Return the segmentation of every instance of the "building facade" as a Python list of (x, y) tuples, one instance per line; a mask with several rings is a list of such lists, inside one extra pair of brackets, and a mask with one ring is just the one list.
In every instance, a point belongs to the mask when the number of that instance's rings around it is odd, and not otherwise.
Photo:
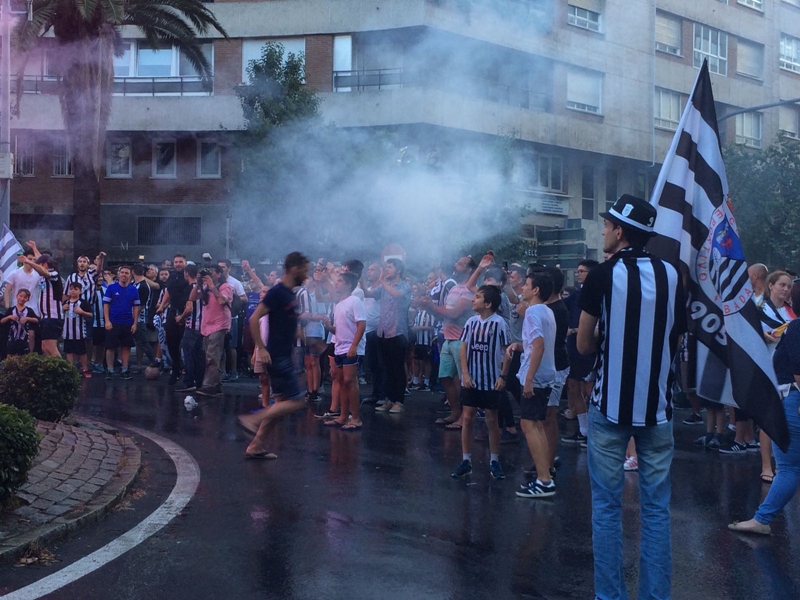
[[(598, 214), (623, 192), (648, 197), (702, 60), (708, 58), (720, 117), (736, 110), (800, 97), (800, 0), (361, 0), (259, 0), (234, 2), (218, 1), (211, 6), (231, 38), (209, 37), (204, 46), (215, 71), (213, 88), (205, 88), (176, 48), (150, 49), (133, 28), (124, 32), (126, 53), (115, 60), (115, 90), (102, 185), (103, 243), (112, 260), (159, 260), (177, 251), (225, 253), (227, 204), (233, 178), (240, 167), (230, 149), (232, 137), (244, 126), (235, 88), (245, 82), (248, 62), (258, 57), (265, 42), (272, 40), (305, 57), (307, 85), (321, 94), (323, 117), (341, 127), (390, 128), (421, 153), (429, 154), (453, 144), (485, 144), (499, 134), (515, 136), (516, 160), (526, 165), (513, 179), (514, 199), (525, 212), (522, 231), (534, 257), (572, 269), (581, 258), (601, 255)], [(12, 185), (11, 228), (20, 239), (36, 239), (57, 254), (71, 254), (73, 213), (70, 157), (63, 133), (55, 81), (48, 73), (48, 51), (28, 58), (19, 114), (12, 121), (16, 176)], [(738, 115), (720, 122), (723, 140), (759, 149), (770, 144), (779, 133), (800, 138), (800, 113), (794, 105)]]

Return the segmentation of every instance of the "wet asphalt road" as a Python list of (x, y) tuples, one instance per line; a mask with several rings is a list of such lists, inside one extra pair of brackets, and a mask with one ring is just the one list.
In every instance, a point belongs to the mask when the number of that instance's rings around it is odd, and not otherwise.
[[(488, 446), (477, 442), (473, 452), (474, 472), (466, 481), (454, 481), (449, 474), (461, 458), (459, 434), (432, 425), (440, 394), (414, 393), (404, 415), (373, 414), (371, 407), (363, 409), (364, 430), (355, 434), (323, 427), (313, 416), (316, 405), (288, 420), (270, 448), (279, 454), (279, 461), (245, 461), (242, 456), (250, 436), (236, 425), (236, 415), (257, 406), (255, 379), (227, 385), (225, 398), (206, 400), (191, 414), (183, 408), (184, 395), (171, 393), (165, 382), (91, 380), (86, 382), (77, 412), (121, 426), (131, 425), (156, 432), (182, 446), (197, 460), (201, 471), (200, 488), (182, 514), (144, 543), (104, 567), (46, 597), (66, 600), (167, 598), (176, 599), (256, 598), (333, 599), (592, 598), (592, 566), (589, 486), (585, 451), (562, 445), (557, 497), (550, 500), (518, 499), (513, 494), (530, 460), (522, 444), (501, 448), (507, 479), (493, 482), (488, 473)], [(766, 489), (758, 483), (759, 455), (727, 457), (693, 448), (691, 442), (703, 428), (679, 424), (688, 413), (677, 411), (675, 460), (673, 468), (673, 599), (800, 599), (800, 500), (797, 496), (773, 526), (773, 537), (755, 540), (729, 533), (725, 527), (730, 520), (750, 518)], [(140, 438), (145, 466), (134, 501), (72, 538), (50, 548), (61, 562), (30, 568), (0, 567), (0, 594), (20, 588), (77, 560), (136, 525), (168, 497), (176, 478), (173, 463), (154, 443)], [(626, 573), (631, 591), (636, 589), (638, 522), (637, 474), (630, 473), (625, 492)], [(573, 423), (561, 422), (562, 429), (572, 432)]]

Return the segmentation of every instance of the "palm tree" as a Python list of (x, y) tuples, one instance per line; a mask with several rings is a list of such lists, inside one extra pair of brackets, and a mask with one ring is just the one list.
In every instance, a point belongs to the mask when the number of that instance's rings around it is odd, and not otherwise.
[(25, 55), (53, 39), (43, 40), (51, 31), (57, 45), (53, 70), (58, 79), (59, 100), (72, 160), (73, 173), (74, 251), (76, 255), (98, 251), (100, 246), (100, 178), (103, 161), (106, 130), (110, 115), (114, 77), (113, 57), (123, 54), (121, 31), (122, 26), (135, 26), (144, 35), (151, 48), (176, 46), (207, 84), (212, 80), (212, 67), (202, 50), (200, 41), (212, 28), (227, 38), (227, 34), (214, 15), (201, 0), (33, 0), (29, 19), (20, 21), (14, 32), (15, 48)]

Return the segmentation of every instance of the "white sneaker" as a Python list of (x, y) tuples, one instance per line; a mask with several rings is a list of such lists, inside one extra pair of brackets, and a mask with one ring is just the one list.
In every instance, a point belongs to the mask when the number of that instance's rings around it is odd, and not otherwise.
[(624, 465), (624, 471), (638, 471), (638, 462), (636, 458), (632, 456), (626, 458)]
[(390, 414), (396, 414), (403, 413), (405, 409), (404, 404), (400, 403), (395, 403), (389, 411)]

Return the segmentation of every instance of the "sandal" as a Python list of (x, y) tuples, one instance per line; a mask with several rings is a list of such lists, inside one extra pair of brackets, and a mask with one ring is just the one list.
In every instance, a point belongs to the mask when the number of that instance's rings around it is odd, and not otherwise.
[(773, 482), (774, 478), (774, 474), (762, 473), (760, 476), (760, 478), (763, 483), (770, 484)]
[(445, 425), (445, 429), (450, 430), (456, 430), (460, 431), (462, 429), (462, 425), (458, 423), (454, 422), (451, 422)]

